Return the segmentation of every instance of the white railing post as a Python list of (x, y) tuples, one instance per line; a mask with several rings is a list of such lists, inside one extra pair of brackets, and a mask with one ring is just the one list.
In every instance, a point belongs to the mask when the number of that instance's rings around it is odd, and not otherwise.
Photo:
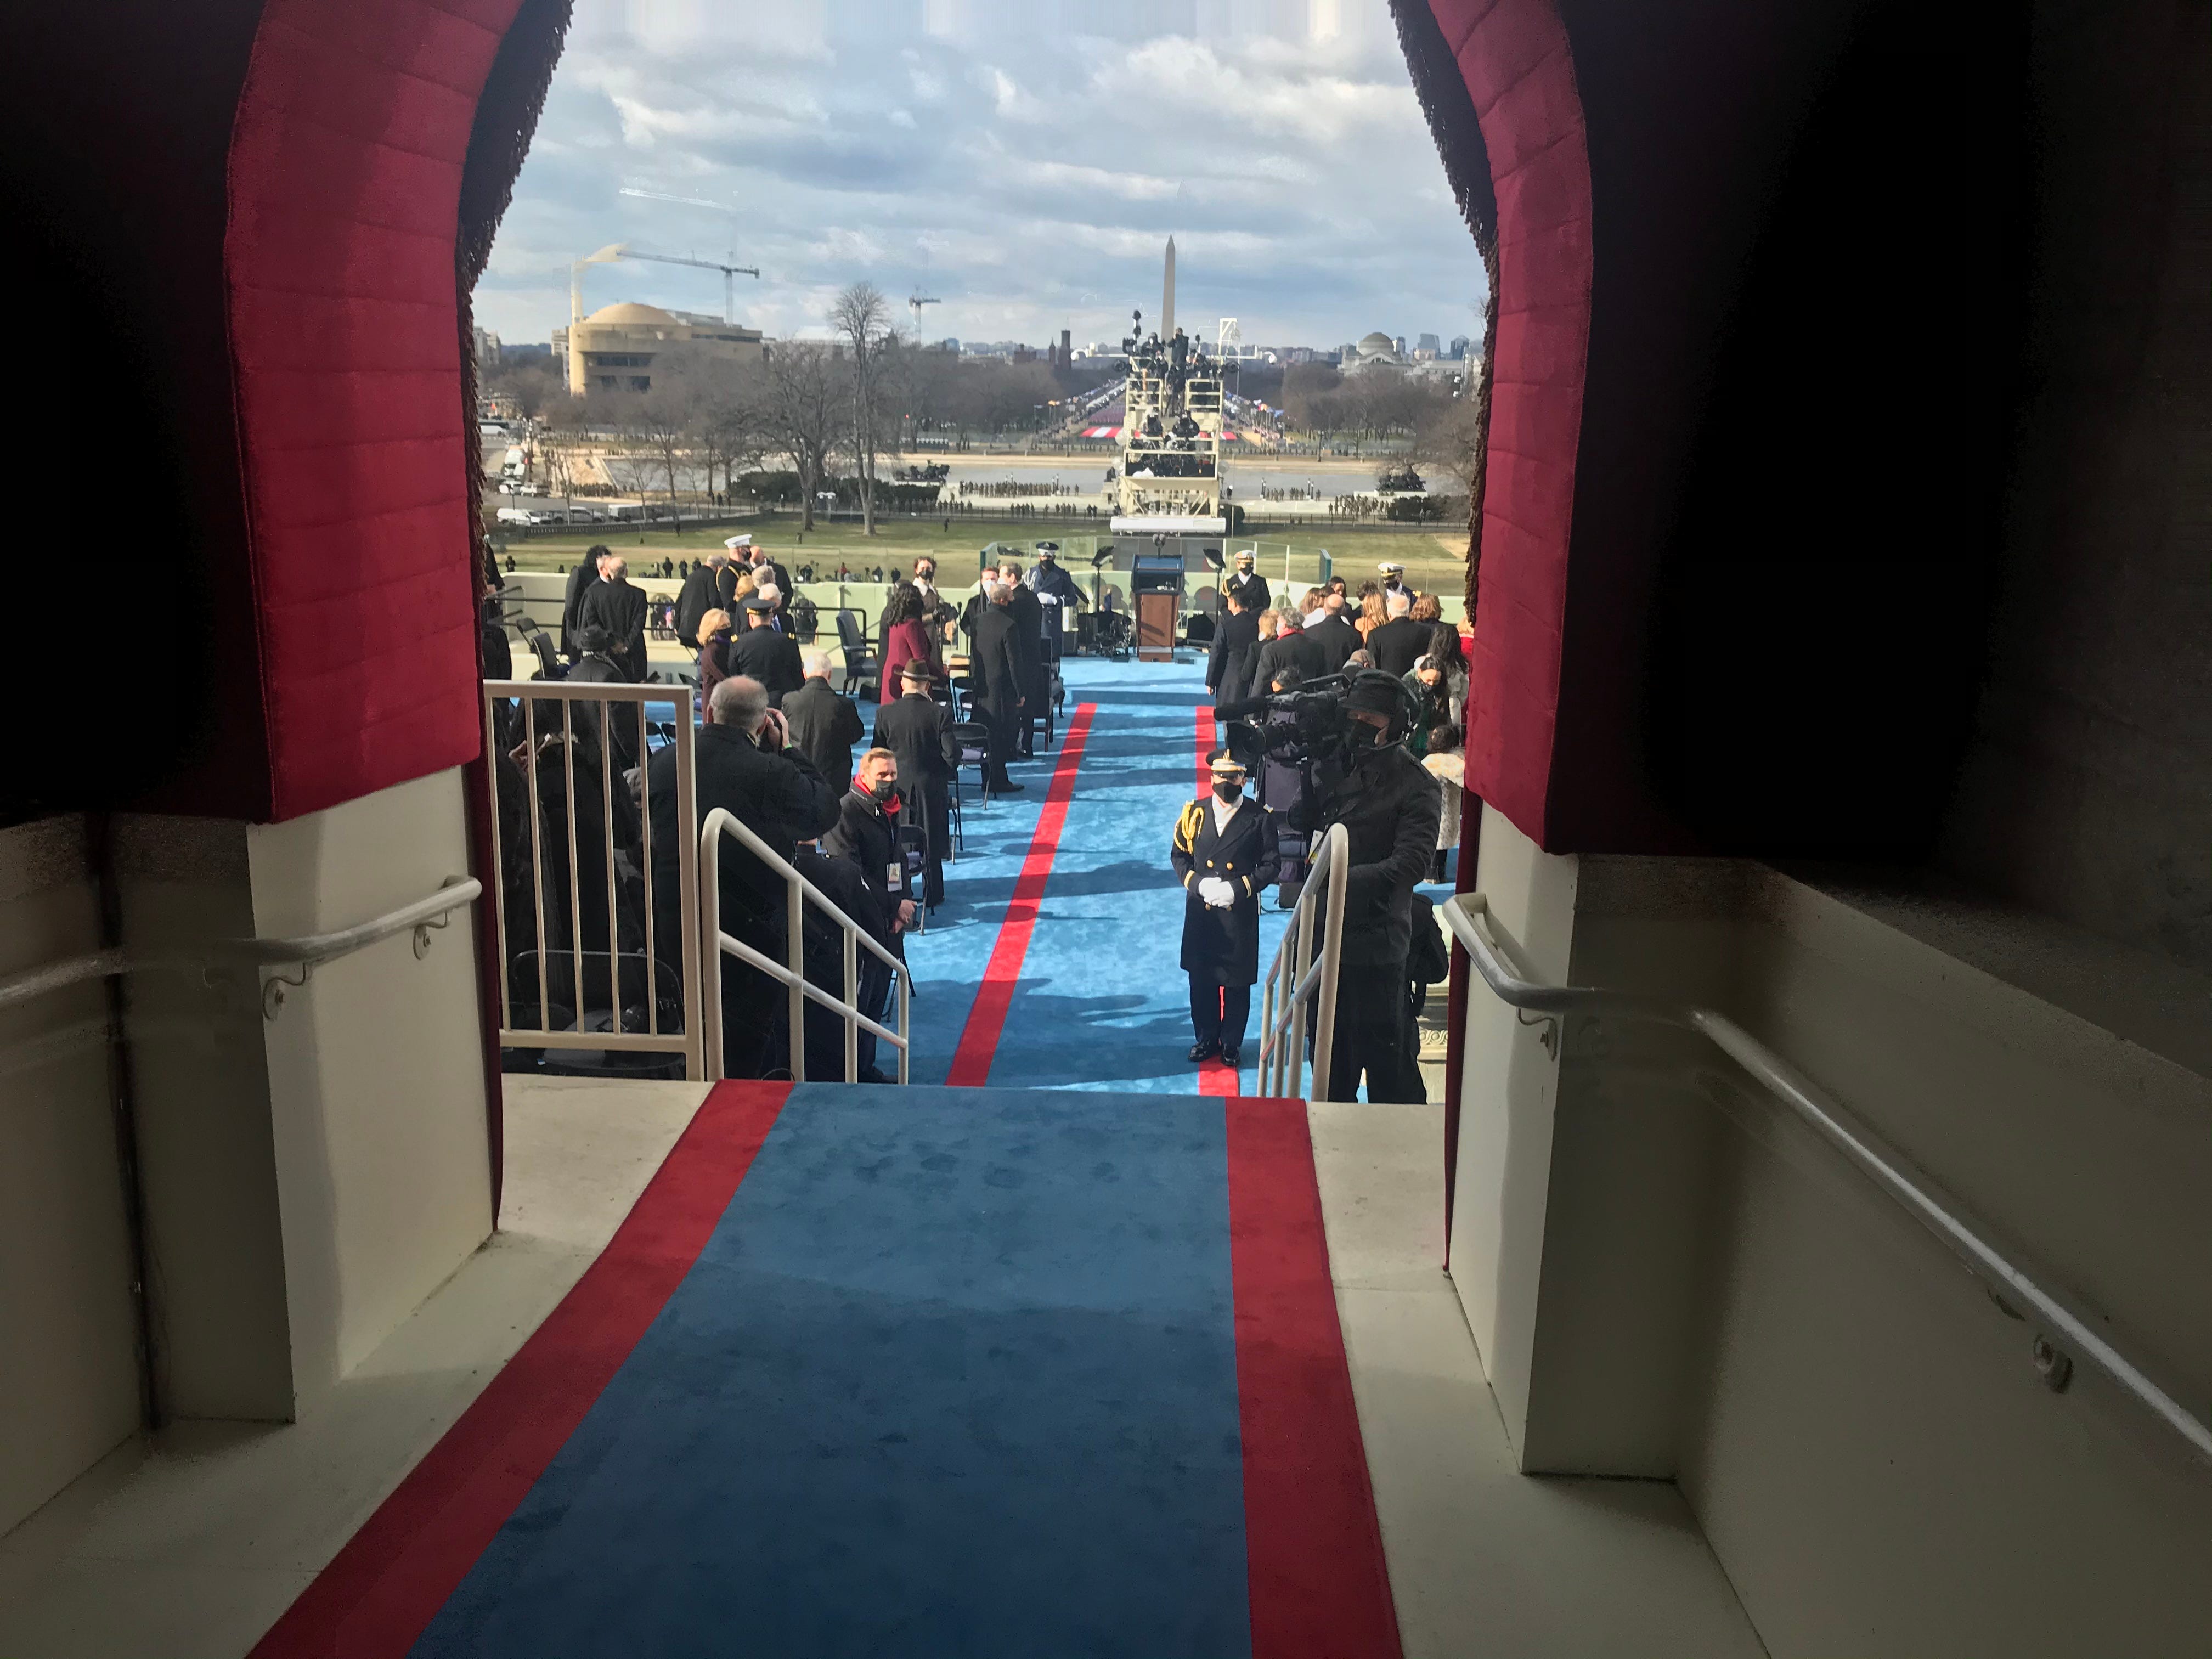
[(786, 881), (787, 966), (793, 976), (787, 981), (790, 1032), (789, 1070), (794, 1082), (806, 1081), (803, 1042), (805, 997), (804, 990), (804, 939), (805, 899), (798, 873), (787, 864), (784, 867)]
[(1318, 997), (1320, 1005), (1315, 1015), (1314, 1098), (1326, 1099), (1334, 1036), (1334, 1003), (1338, 984), (1348, 848), (1347, 833), (1338, 824), (1325, 833), (1282, 940), (1268, 969), (1263, 1001), (1260, 1081), (1263, 1092), (1287, 1097), (1299, 1095), (1305, 1079), (1306, 1003)]

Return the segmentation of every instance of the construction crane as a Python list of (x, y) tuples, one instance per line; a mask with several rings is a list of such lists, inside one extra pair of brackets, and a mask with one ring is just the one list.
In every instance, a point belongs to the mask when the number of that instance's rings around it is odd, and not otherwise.
[(917, 290), (908, 298), (907, 303), (911, 312), (915, 330), (919, 333), (921, 309), (925, 305), (942, 303), (939, 297), (924, 295)]
[(641, 252), (624, 247), (618, 257), (629, 259), (662, 263), (720, 270), (724, 276), (726, 286), (725, 323), (734, 323), (734, 275), (745, 274), (758, 279), (760, 275), (758, 269), (683, 257)]

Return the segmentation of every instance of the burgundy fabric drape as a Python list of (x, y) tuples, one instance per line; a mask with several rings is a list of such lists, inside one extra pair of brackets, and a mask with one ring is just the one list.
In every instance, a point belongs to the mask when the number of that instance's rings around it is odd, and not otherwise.
[[(1489, 371), (1491, 400), (1474, 626), (1470, 651), (1468, 788), (1543, 843), (1558, 705), (1576, 467), (1590, 320), (1593, 204), (1583, 116), (1566, 33), (1550, 0), (1427, 0), (1478, 120), (1496, 205), (1496, 339)], [(1449, 143), (1449, 126), (1438, 121), (1440, 142)]]
[(479, 752), (474, 573), (465, 471), (475, 441), (462, 402), (454, 244), (463, 171), (484, 81), (520, 0), (398, 0), (367, 6), (269, 0), (257, 33), (231, 139), (224, 265), (273, 818), (292, 817), (468, 761)]

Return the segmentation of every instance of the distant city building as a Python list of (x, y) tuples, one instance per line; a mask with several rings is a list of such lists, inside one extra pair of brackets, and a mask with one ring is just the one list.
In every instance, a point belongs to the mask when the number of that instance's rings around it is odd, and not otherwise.
[(1378, 331), (1364, 337), (1357, 344), (1345, 347), (1340, 362), (1346, 372), (1377, 367), (1402, 368), (1408, 360), (1404, 351), (1402, 338), (1396, 339)]
[(1425, 332), (1419, 335), (1416, 343), (1416, 351), (1425, 350), (1434, 356), (1442, 355), (1442, 347), (1439, 337), (1434, 333)]
[(956, 337), (948, 337), (937, 343), (937, 349), (957, 356), (962, 350), (962, 342)]
[(757, 363), (765, 356), (762, 333), (699, 313), (678, 313), (641, 303), (620, 302), (600, 308), (576, 326), (575, 354), (571, 355), (568, 328), (555, 331), (554, 354), (570, 364), (572, 384), (579, 375), (587, 398), (641, 394), (652, 391), (656, 367), (665, 376), (672, 370), (717, 362)]
[(475, 356), (479, 369), (490, 369), (497, 367), (501, 361), (503, 350), (499, 336), (478, 325), (473, 330)]
[(1454, 361), (1466, 361), (1471, 343), (1469, 337), (1459, 336), (1453, 338), (1449, 344), (1449, 356)]
[(1409, 356), (1405, 337), (1398, 336), (1392, 338), (1391, 344), (1397, 356), (1402, 360)]

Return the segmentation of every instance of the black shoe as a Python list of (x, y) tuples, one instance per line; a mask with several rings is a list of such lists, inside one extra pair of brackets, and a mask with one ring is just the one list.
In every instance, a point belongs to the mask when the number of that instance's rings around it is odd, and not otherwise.
[(992, 786), (992, 793), (995, 794), (1004, 794), (1025, 793), (1025, 785), (1010, 781), (1004, 781)]
[(1241, 1067), (1241, 1050), (1237, 1048), (1224, 1048), (1220, 1052), (1220, 1058), (1224, 1065), (1234, 1070)]
[(896, 1080), (894, 1075), (886, 1073), (873, 1066), (860, 1068), (857, 1073), (857, 1079), (860, 1083), (883, 1085), (894, 1084)]
[(1188, 1054), (1188, 1059), (1193, 1062), (1201, 1062), (1214, 1056), (1219, 1052), (1218, 1044), (1213, 1042), (1199, 1042), (1194, 1044)]

